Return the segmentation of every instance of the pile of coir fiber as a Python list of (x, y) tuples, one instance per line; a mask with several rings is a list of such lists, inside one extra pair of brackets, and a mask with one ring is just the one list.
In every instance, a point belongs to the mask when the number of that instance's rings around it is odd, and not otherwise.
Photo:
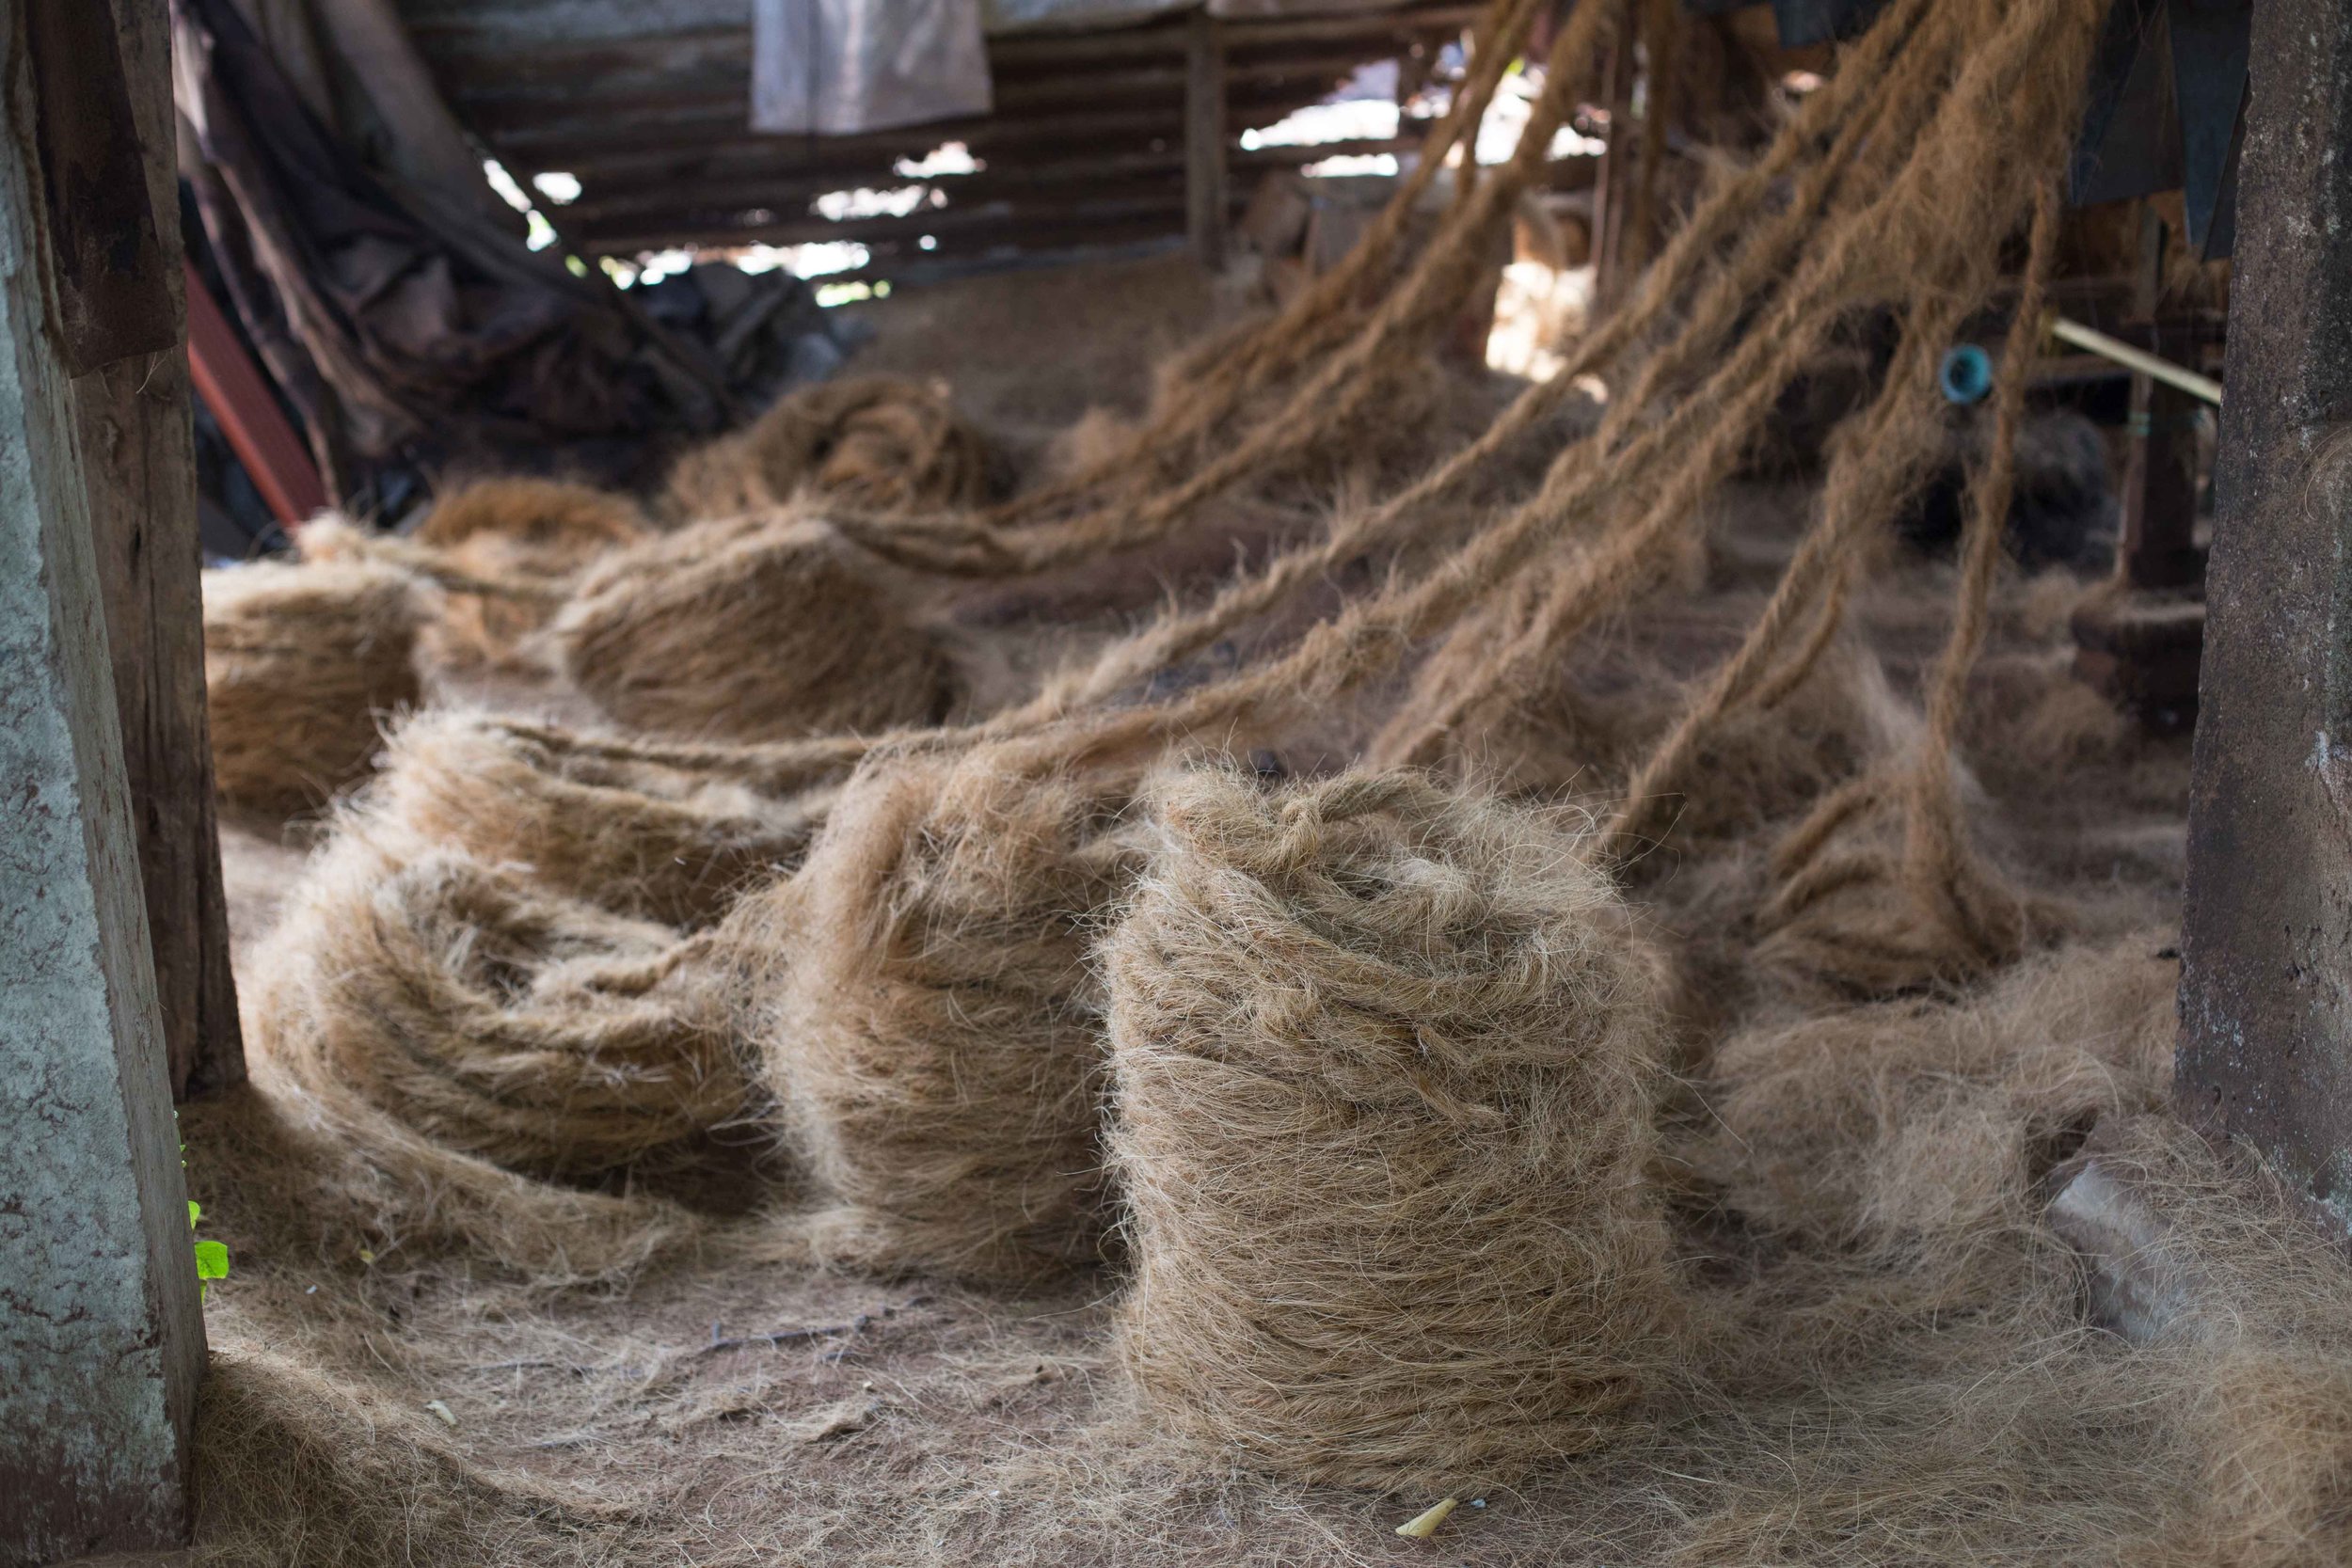
[(830, 382), (789, 393), (747, 428), (687, 453), (671, 474), (664, 505), (681, 521), (698, 521), (772, 510), (805, 499), (871, 512), (977, 506), (991, 498), (1001, 464), (984, 436), (957, 414), (944, 391), (899, 378), (867, 376)]
[(959, 680), (939, 633), (920, 621), (893, 575), (821, 520), (787, 512), (771, 512), (694, 525), (606, 557), (584, 577), (550, 628), (564, 673), (576, 688), (612, 719), (641, 731), (762, 740), (873, 730), (937, 721), (955, 699)]
[[(294, 1561), (356, 1489), (440, 1487), (454, 1503), (400, 1500), (424, 1560), (1040, 1563), (1361, 1561), (1442, 1490), (1471, 1491), (1437, 1543), (1450, 1560), (1753, 1564), (2327, 1561), (2344, 1555), (2352, 1291), (2249, 1176), (2151, 1114), (2167, 1098), (2160, 951), (2177, 889), (2178, 758), (2066, 721), (2003, 768), (1963, 756), (1978, 656), (2048, 660), (2016, 629), (1997, 521), (2026, 356), (2012, 353), (1956, 569), (1890, 561), (1872, 542), (1941, 445), (1918, 421), (1934, 356), (1999, 282), (1994, 246), (2032, 222), (2027, 307), (2048, 273), (2043, 192), (2062, 159), (2099, 8), (2086, 0), (1899, 0), (1755, 167), (1703, 204), (1616, 324), (1575, 352), (1613, 394), (1590, 434), (1512, 504), (1423, 527), (1566, 391), (1536, 388), (1456, 460), (1235, 580), (1214, 602), (1180, 604), (1138, 636), (970, 729), (897, 735), (853, 777), (789, 876), (748, 879), (695, 938), (596, 909), (659, 879), (603, 843), (567, 862), (583, 898), (538, 885), (563, 836), (543, 818), (478, 881), (404, 847), (365, 864), (354, 832), (324, 859), (251, 991), (262, 1093), (189, 1113), (193, 1178), (239, 1253), (217, 1342), (298, 1345), (306, 1375), (412, 1414), (437, 1405), (429, 1459), (400, 1422), (342, 1465), (292, 1417), (271, 1418), (316, 1491), (249, 1491), (208, 1537), (226, 1558)], [(1423, 330), (1457, 283), (1489, 190), (1476, 181), (1431, 258), (1361, 310), (1333, 296), (1218, 347), (1140, 432), (1136, 484), (1084, 482), (1003, 515), (849, 521), (868, 553), (945, 573), (1031, 570), (1168, 530), (1308, 438)], [(1710, 597), (1712, 644), (1636, 648), (1658, 673), (1644, 690), (1593, 681), (1544, 767), (1554, 788), (1607, 756), (1599, 834), (1579, 838), (1461, 787), (1376, 770), (1311, 781), (1290, 795), (1196, 773), (1166, 786), (1151, 870), (1132, 847), (1132, 780), (1182, 749), (1286, 741), (1303, 714), (1358, 754), (1475, 766), (1497, 717), (1661, 601)], [(786, 617), (824, 630), (679, 726), (714, 732), (783, 689), (765, 734), (816, 733), (815, 752), (570, 738), (509, 781), (524, 795), (650, 768), (667, 782), (632, 794), (702, 800), (696, 780), (797, 778), (866, 751), (831, 732), (933, 719), (881, 672), (813, 661), (893, 648), (915, 618), (875, 609), (881, 579), (837, 533), (791, 539), (786, 602), (840, 561), (853, 610)], [(1878, 397), (1731, 593), (1687, 566), (1790, 378), (1858, 312), (1887, 309), (1903, 341)], [(2162, 1216), (2153, 1252), (2181, 1275), (2171, 1329), (2144, 1345), (2096, 1329), (2048, 1194), (2086, 1157)], [(1780, 895), (1867, 887), (1933, 960), (1785, 985)], [(662, 1161), (697, 1128), (766, 1117), (816, 1191), (653, 1197)], [(704, 647), (706, 610), (724, 579), (694, 576), (768, 525), (699, 534), (654, 612), (612, 622)], [(1311, 586), (1346, 595), (1206, 672), (1186, 664), (1306, 599)], [(1580, 73), (1604, 8), (1581, 6), (1546, 97)], [(723, 683), (769, 649), (715, 608)], [(1533, 20), (1533, 0), (1505, 0), (1481, 34), (1506, 55)], [(1109, 989), (1089, 970), (1089, 939), (1123, 902)], [(709, 1063), (755, 1049), (770, 1106)], [(1652, 1001), (1649, 949), (1697, 1006)], [(617, 837), (643, 819), (635, 801), (596, 798)], [(633, 724), (691, 706), (684, 686), (648, 700)], [(349, 1402), (288, 1401), (341, 1433)], [(319, 927), (376, 931), (355, 962)]]
[(1577, 838), (1539, 816), (1406, 777), (1343, 776), (1267, 797), (1246, 779), (1207, 770), (1169, 780), (1154, 794), (1158, 846), (1107, 951), (1116, 1097), (1114, 1156), (1131, 1215), (1136, 1274), (1120, 1328), (1122, 1352), (1152, 1410), (1170, 1426), (1310, 1480), (1378, 1487), (1493, 1485), (1606, 1442), (1670, 1353), (1677, 1303), (1664, 1224), (1647, 1178), (1658, 1012), (1608, 884), (1581, 859)]
[(380, 744), (379, 725), (421, 696), (414, 647), (428, 611), (422, 587), (412, 576), (394, 567), (365, 561), (295, 564), (264, 562), (206, 572), (203, 582), (205, 668), (216, 788), (231, 803), (283, 816), (317, 807), (363, 773)]
[[(418, 545), (437, 552), (450, 567), (472, 578), (555, 591), (607, 552), (636, 542), (649, 531), (644, 515), (627, 499), (580, 484), (525, 478), (476, 481), (438, 499), (412, 537)], [(511, 669), (522, 661), (522, 648), (551, 614), (551, 599), (537, 595), (453, 594), (434, 630), (441, 657)]]
[(770, 1092), (783, 1104), (788, 1135), (814, 1180), (837, 1206), (824, 1220), (822, 1251), (882, 1270), (919, 1270), (1019, 1283), (1100, 1259), (1109, 1212), (1098, 1132), (1104, 1079), (1100, 993), (1087, 964), (1092, 930), (1132, 871), (1136, 847), (1119, 826), (1120, 795), (1013, 755), (982, 750), (951, 761), (882, 755), (844, 787), (789, 893), (789, 919), (767, 944), (786, 955), (758, 1024)]

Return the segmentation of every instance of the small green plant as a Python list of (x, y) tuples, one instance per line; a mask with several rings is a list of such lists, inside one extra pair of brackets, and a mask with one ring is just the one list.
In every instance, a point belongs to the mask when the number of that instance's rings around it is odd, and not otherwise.
[[(201, 1299), (208, 1297), (210, 1281), (228, 1278), (230, 1271), (230, 1257), (226, 1244), (215, 1240), (198, 1239), (192, 1243)], [(200, 1205), (193, 1200), (187, 1203), (189, 1225), (193, 1232), (201, 1218)]]

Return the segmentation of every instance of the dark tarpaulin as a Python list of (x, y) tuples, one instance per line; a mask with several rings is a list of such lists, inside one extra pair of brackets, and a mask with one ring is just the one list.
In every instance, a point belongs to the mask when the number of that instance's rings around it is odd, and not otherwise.
[(338, 494), (353, 489), (358, 469), (394, 462), (428, 467), (564, 468), (618, 483), (648, 473), (679, 439), (719, 428), (720, 400), (620, 305), (602, 277), (576, 278), (553, 253), (535, 253), (474, 213), (414, 196), (365, 167), (302, 99), (230, 0), (172, 0), (178, 102), (208, 166), (192, 172), (208, 235), (240, 314), (280, 385), (301, 408)]

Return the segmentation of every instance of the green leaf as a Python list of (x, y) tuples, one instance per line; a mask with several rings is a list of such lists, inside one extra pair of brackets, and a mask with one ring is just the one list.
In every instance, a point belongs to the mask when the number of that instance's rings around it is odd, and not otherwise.
[(206, 1240), (194, 1243), (194, 1253), (198, 1275), (201, 1281), (227, 1278), (230, 1273), (230, 1259), (227, 1247), (221, 1242)]
[(201, 1216), (200, 1205), (195, 1200), (187, 1201), (188, 1220), (191, 1229), (195, 1229)]

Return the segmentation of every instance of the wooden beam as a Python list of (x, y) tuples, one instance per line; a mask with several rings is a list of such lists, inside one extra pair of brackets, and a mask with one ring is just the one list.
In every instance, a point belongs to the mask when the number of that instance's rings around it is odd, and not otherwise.
[(1635, 128), (1631, 115), (1637, 0), (1590, 0), (1594, 3), (1618, 5), (1621, 15), (1608, 55), (1604, 84), (1609, 119), (1607, 141), (1597, 172), (1594, 199), (1594, 259), (1593, 308), (1596, 315), (1605, 314), (1624, 288), (1625, 233), (1633, 196), (1632, 185), (1636, 163)]
[[(660, 227), (675, 217), (696, 226), (729, 217), (755, 223), (803, 212), (819, 196), (845, 188), (845, 181), (870, 176), (870, 170), (848, 171), (838, 168), (700, 183), (688, 190), (634, 187), (608, 195), (603, 188), (554, 212), (568, 231), (588, 232), (623, 224), (640, 230)], [(1177, 177), (1185, 166), (1182, 149), (1120, 149), (1053, 162), (1009, 161), (1007, 166), (903, 182), (926, 184), (946, 195), (950, 208), (1001, 198), (1041, 194), (1149, 176)], [(1228, 167), (1243, 171), (1295, 167), (1333, 156), (1403, 152), (1423, 145), (1421, 135), (1353, 138), (1305, 146), (1227, 147)], [(769, 218), (747, 216), (762, 211)]]
[(51, 225), (33, 162), (35, 99), (25, 53), (23, 0), (0, 8), (0, 71), (10, 132), (0, 153), (0, 1565), (30, 1564), (177, 1544), (188, 1524), (189, 1437), (205, 1348), (123, 762), (120, 730), (72, 391), (51, 313)]
[(168, 304), (169, 344), (78, 378), (73, 392), (138, 850), (171, 1085), (177, 1097), (226, 1086), (245, 1077), (242, 1039), (230, 967), (204, 687), (197, 499), (189, 367), (182, 325), (183, 252), (174, 140), (167, 0), (112, 0), (130, 118)]
[[(2128, 588), (2158, 590), (2189, 587), (2201, 581), (2203, 567), (2194, 543), (2198, 475), (2197, 401), (2142, 372), (2132, 376), (2126, 467), (2122, 489), (2119, 570)], [(2166, 224), (2151, 204), (2144, 198), (2137, 202), (2140, 230), (2139, 275), (2135, 293), (2135, 325), (2144, 325), (2153, 335), (2160, 298)]]
[(662, 227), (637, 232), (588, 232), (581, 241), (592, 251), (620, 256), (670, 245), (769, 245), (783, 246), (827, 241), (870, 244), (933, 237), (945, 245), (953, 238), (979, 231), (993, 232), (1030, 223), (1115, 223), (1139, 217), (1167, 217), (1172, 229), (1180, 227), (1188, 211), (1180, 194), (1171, 188), (1158, 191), (1135, 190), (1106, 198), (1021, 203), (1000, 200), (898, 216), (881, 216), (833, 222), (814, 215), (750, 224), (718, 223), (704, 227)]
[(2259, 1148), (2338, 1233), (2352, 1233), (2352, 644), (2345, 630), (2352, 599), (2352, 10), (2338, 0), (2267, 0), (2256, 7), (2217, 477), (2217, 512), (2207, 587), (2208, 618), (2192, 776), (2176, 1096), (2186, 1117)]
[[(584, 92), (562, 96), (466, 103), (467, 118), (494, 147), (516, 151), (630, 143), (631, 130), (669, 139), (699, 134), (739, 145), (747, 137), (740, 94), (665, 87), (656, 92), (631, 96)], [(1057, 79), (998, 84), (993, 113), (983, 117), (877, 135), (919, 152), (951, 139), (971, 142), (974, 134), (1020, 127), (1025, 121), (1054, 115), (1130, 110), (1156, 104), (1174, 112), (1189, 101), (1186, 68), (1154, 68), (1131, 71), (1080, 73)], [(1227, 69), (1224, 78), (1237, 106), (1314, 103), (1339, 83), (1359, 60), (1349, 55), (1267, 62)], [(828, 151), (864, 137), (770, 136), (769, 141)]]
[(1221, 23), (1204, 8), (1191, 14), (1184, 75), (1187, 234), (1197, 258), (1204, 267), (1216, 271), (1224, 265), (1229, 205), (1226, 115), (1227, 69)]

